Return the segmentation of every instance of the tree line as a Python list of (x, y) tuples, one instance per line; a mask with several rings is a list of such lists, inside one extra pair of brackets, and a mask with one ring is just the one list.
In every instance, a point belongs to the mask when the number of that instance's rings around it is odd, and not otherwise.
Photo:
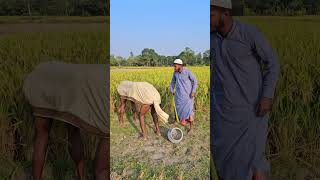
[(183, 60), (184, 64), (191, 65), (210, 65), (210, 51), (208, 50), (202, 53), (195, 53), (191, 48), (187, 47), (178, 55), (176, 56), (169, 56), (159, 55), (154, 49), (146, 48), (142, 50), (141, 54), (135, 56), (132, 52), (130, 52), (130, 56), (127, 58), (123, 58), (125, 57), (111, 55), (110, 60), (110, 65), (113, 66), (171, 66), (173, 63), (174, 59), (179, 58)]
[(234, 5), (235, 4), (239, 4), (243, 11), (243, 15), (275, 15), (279, 16), (288, 15), (320, 15), (320, 0), (233, 0)]
[(110, 5), (109, 0), (0, 0), (0, 16), (110, 16)]
[[(110, 0), (0, 0), (0, 16), (70, 16), (110, 16)], [(320, 0), (232, 0), (236, 12), (239, 12), (239, 8), (242, 15), (320, 15)]]

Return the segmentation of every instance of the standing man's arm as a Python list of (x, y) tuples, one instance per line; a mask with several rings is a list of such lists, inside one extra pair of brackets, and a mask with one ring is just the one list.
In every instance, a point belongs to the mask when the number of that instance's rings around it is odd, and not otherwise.
[(173, 74), (172, 81), (171, 80), (170, 90), (173, 95), (175, 95), (175, 92), (174, 92), (176, 81), (175, 74)]
[(255, 29), (252, 34), (253, 36), (253, 47), (256, 51), (256, 52), (259, 56), (260, 57), (263, 64), (263, 84), (262, 95), (260, 101), (258, 105), (257, 113), (259, 116), (263, 116), (269, 111), (271, 107), (271, 103), (274, 96), (275, 89), (280, 69), (280, 66), (277, 59), (275, 51), (273, 49), (266, 39), (265, 39), (263, 34), (257, 29)]
[(189, 96), (194, 97), (195, 95), (195, 94), (198, 84), (197, 80), (193, 74), (191, 74), (193, 73), (189, 71), (189, 78), (192, 83), (192, 88), (191, 95)]

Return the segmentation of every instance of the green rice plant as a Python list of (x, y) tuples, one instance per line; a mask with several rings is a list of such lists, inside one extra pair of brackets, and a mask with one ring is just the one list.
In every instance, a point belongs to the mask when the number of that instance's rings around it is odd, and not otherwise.
[(281, 69), (269, 122), (269, 133), (267, 154), (271, 162), (271, 171), (272, 179), (280, 179), (284, 177), (287, 179), (304, 179), (293, 173), (295, 170), (289, 168), (287, 172), (285, 167), (296, 168), (297, 172), (304, 168), (308, 169), (308, 174), (310, 177), (319, 176), (320, 158), (320, 141), (319, 137), (320, 129), (320, 85), (320, 60), (320, 33), (320, 17), (316, 16), (306, 17), (241, 17), (240, 20), (258, 26), (260, 30), (264, 33), (276, 51), (281, 65)]
[[(32, 32), (16, 33), (0, 35), (0, 95), (1, 99), (0, 104), (0, 155), (9, 161), (17, 163), (31, 161), (33, 149), (34, 131), (33, 119), (31, 109), (28, 103), (23, 96), (22, 87), (25, 76), (32, 71), (35, 66), (42, 62), (53, 61), (58, 61), (68, 63), (93, 64), (106, 64), (109, 54), (108, 32), (106, 26), (106, 30), (82, 30), (70, 32), (66, 31), (56, 32)], [(67, 177), (69, 173), (73, 174), (72, 166), (73, 164), (69, 155), (67, 147), (67, 138), (66, 129), (61, 122), (55, 122), (50, 133), (50, 142), (48, 146), (48, 151), (46, 169), (56, 173), (60, 172), (60, 175), (53, 175), (57, 180), (60, 177)], [(98, 139), (94, 136), (83, 135), (84, 142), (85, 158), (92, 159), (95, 153), (95, 149)], [(62, 167), (60, 161), (65, 161), (66, 166)], [(61, 167), (68, 172), (60, 171)], [(43, 177), (49, 177), (46, 173)], [(7, 177), (0, 177), (2, 179)]]
[[(125, 80), (141, 82), (143, 81), (148, 82), (154, 86), (157, 89), (161, 96), (161, 105), (165, 111), (169, 112), (174, 113), (174, 109), (172, 106), (172, 95), (170, 91), (170, 83), (174, 72), (172, 67), (142, 68), (131, 68), (129, 72), (128, 70), (130, 67), (124, 68), (112, 68), (111, 72), (110, 91), (110, 100), (111, 112), (114, 112), (119, 102), (119, 96), (117, 92), (117, 87), (121, 81)], [(209, 72), (209, 67), (203, 66), (205, 67), (188, 67), (194, 74), (197, 78), (198, 84), (195, 101), (195, 106), (196, 110), (203, 113), (205, 112), (209, 113), (209, 101), (210, 103), (209, 94), (209, 79), (210, 81)]]

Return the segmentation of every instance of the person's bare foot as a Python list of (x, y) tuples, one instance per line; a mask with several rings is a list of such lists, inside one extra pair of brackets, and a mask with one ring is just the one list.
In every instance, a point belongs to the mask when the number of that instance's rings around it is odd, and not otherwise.
[(160, 131), (155, 131), (155, 132), (157, 136), (161, 136), (161, 135)]
[(192, 130), (190, 127), (187, 131), (188, 136), (189, 134), (193, 134), (192, 133), (191, 129)]
[(123, 124), (123, 120), (120, 115), (119, 117), (118, 115), (118, 120), (119, 124)]
[(147, 140), (146, 136), (142, 133), (141, 132), (138, 138), (145, 141)]
[(191, 134), (192, 130), (191, 132), (192, 128), (192, 121), (188, 121), (189, 125), (190, 125), (188, 131), (187, 129), (187, 134)]

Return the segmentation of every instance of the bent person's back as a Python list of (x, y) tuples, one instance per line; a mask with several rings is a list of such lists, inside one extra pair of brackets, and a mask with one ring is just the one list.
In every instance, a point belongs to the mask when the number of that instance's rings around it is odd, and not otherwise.
[(34, 110), (34, 115), (37, 116), (47, 117), (63, 121), (95, 134), (106, 136), (108, 127), (107, 118), (108, 103), (107, 100), (107, 70), (105, 65), (91, 64), (68, 64), (51, 62), (49, 63), (43, 63), (37, 66), (25, 79), (23, 90), (26, 97)]

